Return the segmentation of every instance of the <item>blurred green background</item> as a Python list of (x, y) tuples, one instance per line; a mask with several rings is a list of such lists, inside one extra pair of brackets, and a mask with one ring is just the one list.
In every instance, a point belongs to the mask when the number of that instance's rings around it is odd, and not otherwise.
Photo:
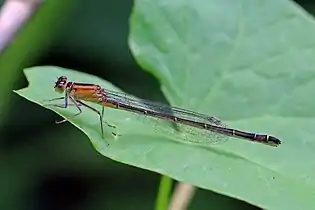
[[(54, 122), (59, 116), (14, 94), (12, 90), (27, 87), (27, 82), (22, 71), (26, 67), (45, 65), (54, 65), (77, 70), (98, 76), (114, 84), (125, 91), (151, 100), (166, 101), (159, 88), (158, 81), (151, 75), (140, 69), (133, 58), (127, 44), (129, 25), (129, 19), (133, 2), (108, 0), (107, 1), (79, 0), (66, 1), (62, 0), (47, 0), (19, 33), (16, 39), (0, 57), (0, 162), (1, 166), (0, 181), (0, 209), (35, 209), (139, 209), (153, 209), (161, 175), (118, 163), (101, 156), (92, 146), (87, 137), (68, 123), (57, 126)], [(199, 189), (190, 205), (190, 209), (223, 209), (255, 209), (255, 207), (240, 201), (204, 190)], [(314, 3), (305, 0), (297, 2), (311, 13)], [(55, 78), (51, 78), (52, 83), (47, 85), (52, 87)], [(0, 6), (4, 2), (0, 0)]]

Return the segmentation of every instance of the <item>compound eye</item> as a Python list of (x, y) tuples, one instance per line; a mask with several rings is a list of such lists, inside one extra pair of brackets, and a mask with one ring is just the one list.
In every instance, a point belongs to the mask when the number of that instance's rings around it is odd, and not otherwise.
[(57, 82), (56, 82), (54, 87), (57, 92), (64, 92), (67, 82), (67, 77), (65, 76), (60, 76), (57, 80)]
[(60, 81), (65, 81), (66, 82), (67, 81), (67, 77), (65, 76), (60, 76), (58, 79), (58, 81), (62, 82)]

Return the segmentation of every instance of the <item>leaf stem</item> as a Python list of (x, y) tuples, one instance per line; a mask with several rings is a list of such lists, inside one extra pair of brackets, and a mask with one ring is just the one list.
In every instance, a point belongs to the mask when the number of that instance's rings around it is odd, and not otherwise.
[(166, 176), (162, 176), (161, 179), (159, 187), (158, 194), (155, 207), (155, 210), (164, 210), (168, 209), (170, 195), (172, 187), (172, 179)]

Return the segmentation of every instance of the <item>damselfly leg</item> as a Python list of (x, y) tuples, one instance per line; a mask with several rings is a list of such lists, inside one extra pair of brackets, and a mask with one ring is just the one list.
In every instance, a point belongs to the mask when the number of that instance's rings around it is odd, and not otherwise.
[[(56, 121), (57, 124), (60, 124), (68, 121), (81, 114), (82, 113), (82, 109), (79, 107), (82, 106), (86, 107), (98, 114), (99, 116), (101, 130), (102, 138), (104, 138), (104, 133), (103, 122), (109, 127), (114, 128), (116, 128), (116, 126), (108, 123), (105, 121), (103, 121), (103, 120), (104, 112), (104, 108), (102, 105), (102, 112), (101, 112), (93, 107), (79, 100), (72, 98), (74, 97), (68, 96), (66, 93), (66, 96), (52, 99), (48, 100), (45, 101), (65, 100), (63, 104), (46, 104), (46, 106), (53, 106), (61, 108), (68, 108), (68, 106), (72, 106), (74, 105), (78, 111), (77, 113), (71, 116), (59, 121)], [(111, 133), (115, 136), (119, 136), (120, 135), (113, 132)], [(70, 99), (70, 100), (73, 104), (68, 103), (68, 99)]]

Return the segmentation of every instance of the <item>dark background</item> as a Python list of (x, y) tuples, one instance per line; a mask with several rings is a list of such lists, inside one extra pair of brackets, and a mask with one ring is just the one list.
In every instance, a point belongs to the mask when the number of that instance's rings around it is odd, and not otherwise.
[[(0, 185), (0, 209), (42, 210), (55, 209), (153, 209), (161, 175), (112, 161), (102, 156), (94, 149), (86, 136), (68, 123), (57, 126), (54, 122), (59, 116), (14, 94), (12, 90), (27, 87), (27, 81), (21, 69), (28, 67), (42, 65), (52, 65), (73, 69), (102, 77), (127, 92), (146, 98), (163, 101), (165, 100), (159, 88), (159, 83), (153, 76), (142, 70), (136, 63), (128, 47), (128, 39), (129, 17), (132, 7), (133, 1), (118, 1), (110, 0), (104, 1), (82, 0), (70, 1), (58, 0), (52, 1), (48, 0), (19, 34), (16, 40), (0, 57)], [(199, 189), (196, 194), (189, 209), (254, 209), (255, 207), (240, 201), (211, 192)], [(298, 1), (298, 3), (311, 13), (314, 5), (313, 1)], [(52, 86), (52, 92), (55, 78), (51, 78), (53, 83), (47, 85)], [(4, 2), (0, 0), (0, 5)]]

